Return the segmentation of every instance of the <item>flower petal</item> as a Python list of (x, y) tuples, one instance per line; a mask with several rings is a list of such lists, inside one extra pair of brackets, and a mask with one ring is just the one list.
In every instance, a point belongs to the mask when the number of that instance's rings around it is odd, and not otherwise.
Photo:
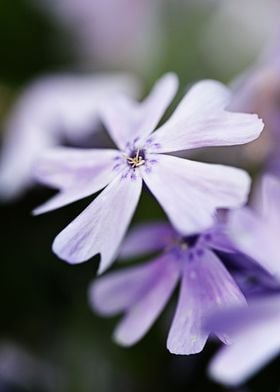
[(228, 229), (229, 227), (229, 236), (239, 250), (256, 261), (265, 269), (270, 273), (280, 279), (279, 245), (279, 231), (275, 232), (274, 227), (271, 227), (270, 221), (261, 218), (248, 208), (243, 208), (232, 212), (231, 212), (229, 216)]
[(216, 223), (215, 225), (200, 235), (200, 239), (199, 240), (200, 244), (204, 244), (210, 248), (220, 251), (228, 253), (232, 253), (236, 252), (236, 247), (230, 239), (227, 232), (227, 225), (222, 223)]
[(136, 207), (140, 196), (142, 185), (142, 181), (139, 176), (134, 178), (119, 176), (111, 183), (104, 190), (84, 211), (61, 232), (56, 238), (53, 245), (53, 250), (59, 257), (72, 264), (80, 263), (89, 259), (100, 252), (101, 260), (99, 268), (99, 274), (110, 266), (116, 256), (120, 244), (123, 238)]
[(93, 309), (102, 315), (111, 316), (123, 311), (129, 311), (130, 307), (134, 305), (137, 301), (141, 301), (148, 291), (153, 289), (154, 283), (159, 278), (159, 270), (167, 264), (161, 258), (150, 262), (109, 273), (104, 276), (98, 278), (91, 284), (89, 294), (90, 302)]
[(147, 171), (143, 170), (143, 179), (151, 191), (162, 206), (170, 220), (176, 229), (183, 234), (191, 234), (200, 232), (205, 229), (209, 228), (214, 222), (215, 208), (231, 208), (240, 206), (246, 202), (250, 185), (250, 179), (246, 172), (242, 170), (225, 166), (201, 163), (175, 157), (158, 154), (154, 157), (157, 163), (152, 166), (151, 170)]
[(149, 96), (141, 103), (135, 102), (124, 96), (117, 96), (113, 99), (105, 104), (102, 111), (102, 118), (112, 138), (118, 147), (122, 150), (126, 149), (128, 142), (133, 142), (135, 139), (149, 135), (155, 128), (176, 93), (178, 82), (177, 78), (175, 74), (170, 73), (165, 75), (157, 82)]
[(235, 310), (229, 311), (217, 317), (216, 324), (219, 320), (219, 325), (223, 324), (231, 330), (234, 340), (232, 345), (222, 348), (210, 363), (209, 371), (210, 377), (221, 383), (228, 385), (237, 386), (247, 381), (248, 378), (252, 376), (263, 366), (280, 352), (280, 337), (279, 333), (280, 323), (280, 306), (279, 298), (266, 298), (265, 301), (255, 301), (253, 305), (246, 309)]
[(178, 281), (180, 270), (178, 267), (177, 260), (174, 260), (170, 254), (166, 254), (155, 261), (149, 268), (150, 276), (143, 283), (141, 295), (138, 299), (128, 310), (126, 314), (117, 327), (114, 334), (114, 338), (116, 342), (124, 346), (129, 346), (134, 344), (140, 340), (147, 332), (158, 317), (169, 299)]
[(211, 146), (223, 146), (240, 144), (244, 144), (257, 138), (260, 134), (263, 128), (263, 122), (256, 115), (250, 114), (227, 112), (223, 110), (229, 102), (230, 95), (228, 89), (219, 82), (209, 80), (205, 80), (198, 83), (188, 92), (169, 120), (152, 135), (152, 143), (155, 147), (154, 150), (150, 148), (150, 152), (167, 152)]
[(45, 212), (58, 208), (88, 196), (102, 189), (116, 177), (116, 173), (113, 169), (115, 163), (113, 159), (119, 155), (118, 150), (105, 149), (96, 150), (76, 149), (59, 147), (51, 150), (44, 153), (42, 157), (38, 162), (34, 169), (34, 177), (40, 182), (53, 187), (58, 188), (62, 191), (45, 203), (34, 210), (35, 215)]
[[(210, 332), (205, 330), (204, 323), (208, 313), (216, 309), (226, 308), (230, 306), (245, 303), (245, 298), (226, 269), (214, 253), (209, 250), (201, 248), (197, 248), (192, 251), (192, 260), (188, 260), (185, 266), (182, 280), (179, 300), (174, 319), (169, 334), (167, 344), (168, 349), (173, 353), (178, 354), (192, 354), (200, 352), (203, 348)], [(226, 336), (222, 335), (219, 337), (225, 340)]]
[(175, 95), (177, 91), (178, 85), (178, 79), (175, 73), (167, 73), (156, 83), (153, 89), (149, 95), (142, 104), (141, 108), (143, 120), (138, 128), (135, 136), (142, 139), (152, 133), (158, 124), (161, 118), (170, 104)]
[(32, 168), (36, 160), (45, 149), (49, 148), (53, 145), (58, 143), (57, 137), (49, 132), (42, 132), (42, 127), (29, 122), (14, 121), (7, 125), (7, 133), (4, 138), (0, 164), (0, 198), (3, 200), (8, 200), (16, 198), (24, 192), (32, 183)]
[(137, 225), (129, 232), (126, 238), (123, 242), (120, 251), (119, 257), (123, 259), (127, 259), (142, 256), (146, 254), (161, 250), (165, 247), (169, 245), (176, 237), (176, 233), (170, 224), (161, 222), (151, 222)]
[(264, 217), (268, 219), (275, 228), (276, 231), (280, 232), (280, 215), (279, 211), (280, 203), (280, 183), (279, 179), (274, 176), (269, 174), (265, 174), (262, 179), (261, 189), (259, 193), (261, 193), (261, 209), (260, 211)]

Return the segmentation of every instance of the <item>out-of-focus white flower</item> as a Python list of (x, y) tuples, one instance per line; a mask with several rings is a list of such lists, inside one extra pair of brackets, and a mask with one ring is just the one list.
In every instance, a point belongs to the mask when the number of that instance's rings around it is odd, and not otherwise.
[(21, 194), (31, 182), (31, 167), (44, 149), (59, 144), (65, 140), (74, 145), (93, 134), (99, 128), (99, 113), (101, 105), (115, 93), (124, 93), (134, 97), (138, 95), (139, 85), (134, 77), (123, 74), (102, 74), (93, 76), (61, 75), (45, 77), (36, 81), (27, 88), (18, 99), (8, 117), (4, 126), (6, 133), (4, 139), (0, 163), (0, 198), (5, 199), (11, 199)]
[(279, 174), (279, 156), (280, 134), (280, 103), (279, 99), (280, 93), (280, 30), (269, 41), (262, 50), (258, 59), (255, 64), (240, 75), (232, 82), (233, 92), (233, 99), (229, 108), (234, 111), (245, 111), (249, 113), (257, 113), (264, 121), (265, 125), (265, 129), (258, 141), (253, 142), (250, 146), (245, 146), (244, 149), (246, 160), (259, 163), (266, 162), (268, 167)]
[(216, 0), (216, 6), (209, 24), (203, 36), (203, 47), (208, 61), (216, 70), (225, 74), (235, 72), (248, 64), (271, 37), (279, 26), (280, 4), (279, 0), (233, 0), (235, 1)]

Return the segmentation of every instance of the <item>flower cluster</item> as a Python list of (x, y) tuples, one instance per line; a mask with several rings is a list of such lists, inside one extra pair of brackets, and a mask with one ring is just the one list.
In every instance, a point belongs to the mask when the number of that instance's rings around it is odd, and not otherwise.
[[(118, 268), (95, 279), (89, 287), (89, 303), (95, 311), (105, 316), (124, 314), (114, 333), (114, 340), (121, 345), (130, 346), (139, 341), (153, 325), (179, 285), (179, 298), (167, 338), (167, 348), (171, 353), (185, 355), (199, 353), (204, 347), (210, 335), (214, 335), (226, 345), (210, 364), (210, 375), (222, 382), (235, 385), (243, 381), (280, 350), (279, 330), (280, 266), (277, 262), (279, 222), (280, 181), (266, 173), (257, 191), (253, 208), (246, 206), (251, 186), (249, 174), (242, 169), (211, 163), (203, 163), (184, 157), (185, 151), (192, 150), (208, 147), (242, 145), (258, 138), (263, 129), (263, 121), (255, 114), (242, 112), (242, 106), (237, 99), (241, 94), (237, 87), (234, 92), (219, 82), (211, 80), (200, 81), (191, 87), (166, 122), (161, 121), (177, 91), (178, 81), (176, 74), (168, 73), (159, 80), (145, 100), (139, 103), (132, 98), (136, 93), (135, 81), (115, 79), (106, 90), (104, 79), (100, 84), (100, 95), (95, 80), (92, 85), (96, 87), (94, 103), (84, 84), (79, 97), (85, 96), (86, 105), (75, 112), (75, 94), (55, 95), (62, 104), (50, 107), (39, 102), (38, 120), (46, 134), (35, 146), (30, 156), (23, 147), (20, 152), (27, 162), (17, 175), (13, 195), (31, 176), (41, 183), (58, 190), (57, 194), (33, 211), (36, 215), (51, 211), (100, 192), (87, 208), (57, 235), (53, 244), (53, 252), (60, 258), (71, 264), (82, 263), (100, 254), (99, 274), (103, 274), (118, 259), (139, 259), (130, 266)], [(82, 129), (81, 138), (85, 140), (90, 131), (96, 131), (100, 122), (105, 128), (116, 148), (80, 148), (59, 146), (63, 129), (67, 129), (73, 144), (77, 143), (74, 127)], [(137, 224), (126, 234), (138, 204), (143, 185), (162, 207), (168, 221), (153, 221)], [(33, 127), (28, 127), (28, 108), (23, 108), (15, 118), (26, 126), (26, 132), (32, 132)], [(46, 121), (50, 111), (57, 113), (67, 126), (63, 128)], [(12, 161), (5, 161), (5, 172), (12, 172), (14, 159), (18, 153), (15, 149)], [(90, 130), (88, 125), (93, 119), (96, 126)], [(73, 90), (66, 78), (63, 83)], [(138, 261), (148, 256), (148, 261)]]

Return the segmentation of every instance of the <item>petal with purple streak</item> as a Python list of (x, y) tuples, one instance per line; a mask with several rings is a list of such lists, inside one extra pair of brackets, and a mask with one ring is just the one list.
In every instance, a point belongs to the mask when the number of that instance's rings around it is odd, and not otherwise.
[(40, 160), (34, 168), (34, 175), (40, 182), (56, 188), (60, 188), (60, 192), (44, 204), (34, 210), (34, 214), (40, 214), (63, 206), (93, 194), (103, 188), (115, 178), (117, 174), (114, 170), (114, 158), (118, 156), (120, 152), (111, 149), (89, 150), (83, 150), (59, 147), (45, 152)]
[(142, 280), (142, 291), (138, 298), (127, 311), (124, 317), (115, 330), (114, 337), (117, 343), (126, 346), (132, 345), (139, 341), (147, 332), (158, 317), (169, 299), (177, 283), (180, 273), (180, 269), (176, 259), (173, 258), (172, 254), (168, 253), (154, 261), (149, 267), (146, 263), (146, 266), (149, 270), (148, 276)]
[(171, 118), (152, 135), (153, 142), (156, 147), (155, 152), (167, 152), (204, 147), (215, 146), (223, 146), (241, 144), (249, 142), (257, 138), (260, 134), (263, 128), (263, 122), (256, 115), (240, 113), (227, 112), (223, 110), (229, 102), (230, 96), (229, 90), (225, 86), (218, 82), (209, 80), (205, 80), (196, 84), (186, 95), (175, 111)]
[(161, 222), (153, 222), (151, 223), (140, 224), (131, 229), (127, 236), (123, 242), (121, 247), (119, 257), (123, 259), (127, 259), (136, 257), (140, 257), (146, 254), (162, 250), (171, 244), (175, 240), (178, 235), (177, 234), (170, 224)]
[(99, 196), (73, 221), (56, 237), (53, 246), (54, 252), (61, 258), (72, 264), (80, 263), (89, 259), (100, 252), (101, 260), (99, 268), (99, 274), (109, 267), (116, 256), (120, 244), (125, 234), (138, 202), (140, 196), (142, 185), (142, 181), (139, 176), (131, 177), (118, 176), (113, 182), (108, 185)]
[(215, 209), (225, 207), (225, 208), (236, 207), (243, 205), (247, 199), (250, 186), (250, 179), (246, 172), (242, 170), (225, 166), (201, 163), (166, 155), (158, 154), (156, 156), (157, 164), (152, 167), (151, 170), (143, 170), (143, 178), (148, 187), (162, 206), (173, 225), (181, 234), (193, 234), (209, 228), (214, 222)]
[[(224, 266), (211, 250), (196, 247), (188, 252), (189, 259), (185, 260), (184, 272), (182, 279), (179, 301), (169, 334), (167, 344), (168, 349), (173, 353), (178, 354), (192, 354), (200, 352), (203, 348), (210, 332), (215, 331), (207, 331), (204, 326), (205, 320), (209, 312), (215, 309), (223, 309), (235, 304), (241, 304), (245, 302), (245, 298)], [(227, 336), (221, 333), (219, 336), (222, 340), (228, 340)]]
[(178, 83), (177, 78), (175, 74), (170, 73), (165, 75), (157, 82), (149, 96), (141, 103), (135, 102), (123, 96), (117, 96), (113, 99), (105, 104), (102, 110), (102, 116), (104, 123), (117, 146), (122, 150), (126, 149), (127, 143), (141, 137), (149, 135), (157, 125), (174, 96), (176, 92)]

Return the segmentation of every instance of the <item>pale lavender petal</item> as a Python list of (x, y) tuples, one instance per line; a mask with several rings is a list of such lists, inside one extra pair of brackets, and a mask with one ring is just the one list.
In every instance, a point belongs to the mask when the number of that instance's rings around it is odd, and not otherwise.
[(248, 378), (252, 376), (272, 359), (280, 353), (280, 337), (279, 333), (280, 323), (280, 319), (276, 322), (270, 322), (266, 324), (260, 325), (245, 331), (239, 335), (232, 345), (222, 348), (220, 352), (216, 355), (210, 365), (209, 372), (211, 377), (217, 381), (227, 385), (238, 385), (245, 382)]
[(99, 268), (99, 274), (110, 266), (117, 254), (119, 246), (125, 234), (138, 202), (140, 196), (142, 185), (142, 181), (139, 176), (131, 177), (125, 177), (119, 176), (111, 183), (104, 190), (86, 209), (57, 236), (53, 244), (53, 250), (59, 257), (72, 264), (80, 263), (89, 259), (100, 252), (101, 260)]
[(166, 155), (157, 154), (155, 157), (156, 164), (152, 166), (151, 170), (143, 170), (143, 178), (148, 187), (162, 206), (173, 225), (181, 234), (190, 234), (197, 233), (209, 228), (214, 222), (214, 217), (216, 208), (231, 208), (243, 205), (247, 200), (250, 184), (250, 179), (246, 172), (242, 170), (225, 166), (201, 163)]
[(155, 128), (176, 93), (178, 82), (177, 78), (175, 74), (170, 73), (162, 77), (156, 84), (149, 96), (141, 103), (135, 102), (124, 96), (116, 96), (110, 101), (109, 101), (103, 106), (102, 115), (103, 120), (113, 140), (120, 149), (125, 150), (128, 142), (133, 142), (135, 139), (149, 135)]
[(142, 300), (149, 290), (153, 290), (154, 282), (156, 282), (160, 274), (160, 270), (165, 267), (165, 262), (160, 258), (140, 265), (131, 267), (107, 274), (97, 279), (91, 284), (89, 294), (90, 302), (94, 310), (103, 315), (108, 316), (114, 315), (123, 311), (129, 311), (129, 308), (137, 302)]
[[(173, 353), (178, 354), (192, 354), (200, 352), (203, 348), (210, 332), (215, 331), (206, 331), (204, 326), (205, 320), (208, 314), (215, 309), (221, 309), (246, 302), (245, 298), (226, 269), (214, 253), (209, 250), (201, 248), (197, 248), (192, 251), (190, 258), (186, 263), (182, 280), (179, 300), (174, 319), (169, 334), (167, 344), (168, 349)], [(219, 337), (224, 340), (228, 339), (227, 335), (219, 334)]]
[(222, 348), (214, 358), (210, 364), (209, 373), (212, 378), (221, 383), (228, 385), (236, 386), (245, 382), (272, 359), (280, 353), (280, 337), (279, 333), (280, 323), (280, 301), (279, 296), (253, 302), (249, 309), (238, 309), (219, 314), (211, 320), (213, 324), (214, 320), (217, 326), (227, 328), (232, 332), (234, 341), (232, 345)]
[(171, 244), (175, 239), (177, 235), (176, 233), (170, 224), (161, 222), (151, 222), (137, 225), (130, 231), (125, 239), (122, 244), (120, 251), (119, 257), (125, 259), (133, 258), (142, 256), (149, 253), (161, 250)]
[(115, 158), (119, 155), (119, 151), (110, 149), (102, 150), (94, 150), (76, 149), (59, 147), (45, 152), (34, 168), (34, 177), (40, 182), (56, 188), (60, 188), (60, 192), (48, 201), (34, 210), (34, 214), (40, 214), (63, 206), (88, 196), (102, 189), (116, 177), (116, 173), (113, 169), (116, 164)]
[(279, 232), (275, 232), (274, 228), (271, 229), (270, 221), (257, 216), (255, 213), (248, 208), (244, 208), (230, 212), (228, 226), (229, 236), (239, 250), (253, 259), (269, 272), (280, 279), (279, 241)]
[(101, 112), (101, 118), (109, 134), (116, 145), (120, 150), (125, 150), (127, 144), (136, 131), (137, 124), (140, 121), (139, 116), (139, 103), (132, 100), (128, 97), (120, 95), (116, 95), (103, 106)]
[(136, 131), (135, 137), (139, 137), (143, 140), (143, 138), (147, 136), (155, 129), (166, 110), (170, 104), (176, 93), (178, 86), (178, 79), (175, 73), (167, 73), (156, 83), (153, 89), (149, 95), (142, 104), (141, 107), (142, 116), (143, 118), (139, 127)]
[(0, 164), (0, 198), (3, 200), (8, 200), (16, 198), (28, 188), (32, 183), (32, 168), (36, 160), (44, 150), (58, 143), (57, 137), (49, 132), (42, 132), (42, 127), (36, 126), (30, 122), (20, 122), (17, 127), (13, 124), (7, 126), (7, 133), (4, 138)]
[(147, 284), (143, 288), (142, 295), (138, 299), (128, 310), (126, 314), (117, 327), (114, 334), (114, 338), (120, 345), (128, 346), (132, 345), (139, 341), (147, 332), (158, 317), (165, 306), (173, 291), (177, 283), (180, 273), (180, 269), (176, 259), (175, 261), (169, 253), (160, 258), (154, 263), (149, 281), (144, 282)]
[(269, 174), (265, 174), (262, 179), (261, 189), (259, 193), (261, 193), (261, 199), (262, 205), (261, 214), (271, 222), (277, 232), (280, 232), (280, 214), (279, 210), (280, 204), (280, 183), (279, 179), (274, 176)]
[(212, 146), (223, 146), (240, 144), (244, 144), (257, 138), (260, 134), (263, 128), (263, 122), (256, 115), (250, 114), (237, 113), (227, 112), (223, 110), (229, 102), (230, 94), (227, 88), (219, 82), (209, 80), (205, 80), (195, 85), (186, 95), (169, 120), (152, 135), (152, 145), (156, 147), (151, 147), (150, 151), (159, 152), (168, 152), (196, 148)]

